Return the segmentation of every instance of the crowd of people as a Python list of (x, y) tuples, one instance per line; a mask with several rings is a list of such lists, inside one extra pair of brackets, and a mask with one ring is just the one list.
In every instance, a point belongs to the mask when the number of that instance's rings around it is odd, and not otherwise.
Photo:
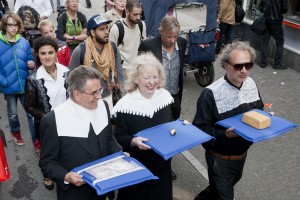
[[(172, 180), (176, 179), (176, 175), (171, 168), (171, 159), (165, 160), (144, 143), (148, 138), (132, 136), (136, 133), (147, 128), (175, 120), (180, 117), (183, 86), (183, 74), (184, 60), (187, 44), (186, 39), (179, 37), (180, 25), (176, 17), (166, 15), (159, 24), (159, 36), (152, 38), (146, 38), (146, 24), (141, 20), (142, 6), (139, 0), (118, 0), (106, 1), (108, 10), (105, 14), (96, 14), (87, 20), (86, 16), (78, 10), (78, 0), (65, 0), (66, 11), (58, 17), (57, 30), (48, 18), (54, 9), (50, 1), (29, 1), (15, 0), (15, 12), (6, 12), (1, 21), (0, 44), (0, 89), (6, 100), (10, 131), (15, 145), (24, 145), (22, 134), (17, 112), (17, 101), (19, 100), (26, 110), (34, 150), (40, 156), (39, 165), (43, 174), (45, 187), (50, 190), (54, 188), (54, 181), (57, 186), (57, 199), (63, 200), (72, 199), (84, 200), (114, 198), (113, 192), (98, 197), (95, 190), (87, 185), (79, 174), (70, 171), (76, 167), (109, 155), (121, 150), (127, 152), (147, 167), (160, 180), (153, 180), (120, 189), (117, 200), (138, 200), (142, 199), (157, 200), (173, 200)], [(226, 129), (214, 124), (218, 121), (245, 112), (254, 108), (263, 109), (263, 104), (255, 82), (248, 76), (256, 56), (254, 50), (247, 42), (233, 41), (229, 32), (227, 44), (221, 52), (222, 43), (217, 44), (217, 53), (221, 53), (221, 66), (227, 71), (224, 76), (203, 90), (197, 104), (197, 110), (193, 124), (215, 138), (203, 144), (208, 168), (209, 186), (194, 199), (225, 200), (233, 200), (233, 187), (240, 180), (248, 149), (252, 144), (234, 133), (234, 127)], [(34, 41), (32, 50), (28, 41), (22, 36), (24, 25), (17, 12), (21, 6), (31, 6), (40, 14), (40, 20), (38, 26), (41, 36)], [(230, 23), (223, 18), (221, 11), (219, 22), (224, 33), (231, 28)], [(119, 91), (122, 97), (114, 106), (113, 99), (113, 90)], [(91, 7), (90, 1), (87, 1), (87, 7)]]

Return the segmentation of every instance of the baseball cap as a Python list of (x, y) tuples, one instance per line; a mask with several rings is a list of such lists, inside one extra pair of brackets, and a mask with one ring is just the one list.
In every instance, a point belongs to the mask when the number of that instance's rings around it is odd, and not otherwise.
[(103, 24), (108, 24), (112, 22), (112, 20), (108, 20), (102, 15), (96, 15), (92, 16), (88, 21), (87, 26), (88, 31), (90, 31), (90, 30), (95, 28)]

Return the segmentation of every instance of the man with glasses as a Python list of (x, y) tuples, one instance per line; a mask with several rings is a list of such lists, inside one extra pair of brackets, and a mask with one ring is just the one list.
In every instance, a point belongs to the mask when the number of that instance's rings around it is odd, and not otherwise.
[[(17, 14), (12, 13), (8, 13), (3, 16), (1, 22), (0, 43), (0, 92), (3, 92), (7, 103), (7, 111), (10, 129), (11, 134), (14, 142), (18, 145), (24, 145), (24, 141), (21, 135), (20, 123), (18, 116), (17, 105), (18, 99), (24, 107), (25, 81), (29, 74), (29, 70), (35, 68), (34, 61), (29, 42), (21, 36), (23, 30), (23, 26), (22, 22), (20, 18)], [(32, 137), (32, 142), (35, 138), (34, 123), (33, 118), (31, 115), (27, 114), (30, 132)]]
[(246, 140), (235, 133), (233, 126), (227, 129), (215, 124), (219, 121), (248, 111), (254, 109), (263, 109), (263, 103), (256, 85), (254, 81), (248, 76), (253, 65), (256, 55), (254, 49), (246, 42), (237, 41), (230, 44), (226, 45), (221, 56), (221, 66), (225, 69), (226, 74), (203, 90), (197, 102), (197, 109), (193, 124), (205, 132), (213, 136), (213, 139), (203, 144), (207, 164), (209, 181), (209, 186), (197, 195), (196, 200), (232, 200), (234, 197), (234, 185), (241, 179), (247, 152), (252, 143)]
[(113, 106), (112, 95), (112, 88), (117, 89), (122, 89), (124, 80), (123, 70), (121, 64), (121, 58), (118, 50), (116, 46), (113, 42), (109, 42), (108, 24), (112, 21), (105, 19), (103, 15), (93, 15), (89, 20), (87, 26), (90, 36), (82, 43), (75, 49), (72, 55), (70, 63), (70, 70), (72, 70), (80, 65), (86, 65), (95, 68), (100, 72), (102, 76), (101, 81), (103, 88), (103, 99), (107, 101), (111, 111)]
[(95, 189), (86, 184), (81, 175), (71, 171), (74, 168), (112, 154), (121, 150), (114, 137), (112, 131), (112, 127), (110, 121), (110, 115), (107, 103), (101, 99), (102, 86), (101, 85), (101, 75), (99, 71), (93, 68), (84, 66), (80, 66), (70, 72), (68, 79), (68, 93), (70, 98), (58, 107), (44, 116), (41, 121), (40, 131), (44, 134), (41, 134), (41, 145), (42, 149), (40, 157), (39, 165), (45, 175), (46, 173), (49, 178), (57, 183), (57, 200), (72, 200), (76, 199), (85, 200), (105, 200), (107, 195), (98, 196)]

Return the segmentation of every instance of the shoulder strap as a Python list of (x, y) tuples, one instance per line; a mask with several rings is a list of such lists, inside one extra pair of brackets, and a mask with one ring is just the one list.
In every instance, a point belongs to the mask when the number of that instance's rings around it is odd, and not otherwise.
[(141, 39), (140, 37), (141, 41), (144, 39), (143, 34), (143, 23), (140, 19), (138, 22), (138, 24), (140, 31)]
[(79, 44), (80, 48), (80, 65), (83, 65), (85, 52), (86, 52), (86, 47), (85, 42), (82, 42)]
[[(125, 45), (124, 44), (123, 40), (124, 38), (124, 26), (121, 20), (116, 21), (115, 23), (117, 26), (119, 31), (119, 35), (117, 45), (118, 47), (121, 44)], [(143, 34), (143, 22), (140, 20), (139, 19), (138, 25), (140, 32), (140, 36), (141, 36), (140, 40), (142, 41), (144, 39)]]
[(105, 99), (104, 101), (103, 99), (103, 101), (105, 105), (108, 117), (108, 121), (110, 121), (110, 112), (108, 104)]
[(124, 28), (123, 24), (121, 20), (116, 21), (115, 23), (117, 26), (119, 31), (119, 35), (117, 45), (118, 46), (121, 44), (125, 44), (123, 43), (124, 33)]

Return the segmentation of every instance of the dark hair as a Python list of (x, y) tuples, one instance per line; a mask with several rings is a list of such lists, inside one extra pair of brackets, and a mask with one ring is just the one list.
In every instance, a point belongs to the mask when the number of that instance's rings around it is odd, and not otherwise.
[(126, 4), (126, 8), (125, 6), (126, 10), (128, 10), (130, 13), (133, 9), (134, 8), (142, 8), (141, 3), (140, 4), (139, 0), (128, 0)]
[(17, 14), (10, 12), (6, 12), (6, 13), (3, 17), (1, 21), (1, 29), (4, 34), (6, 34), (7, 26), (7, 22), (9, 18), (11, 18), (15, 21), (18, 26), (18, 31), (16, 32), (21, 33), (24, 31), (24, 27), (21, 19)]
[(81, 92), (85, 90), (87, 80), (95, 79), (100, 80), (101, 80), (101, 76), (100, 72), (96, 69), (88, 66), (82, 65), (80, 65), (80, 66), (71, 71), (68, 77), (68, 93), (71, 99), (74, 99), (73, 95), (73, 91), (77, 90), (77, 91)]
[(37, 65), (41, 65), (41, 64), (40, 60), (38, 56), (38, 52), (41, 47), (46, 46), (48, 45), (53, 47), (55, 50), (56, 53), (58, 50), (58, 46), (57, 41), (50, 37), (41, 37), (37, 38), (34, 42), (33, 47), (34, 51), (36, 54), (36, 61)]

